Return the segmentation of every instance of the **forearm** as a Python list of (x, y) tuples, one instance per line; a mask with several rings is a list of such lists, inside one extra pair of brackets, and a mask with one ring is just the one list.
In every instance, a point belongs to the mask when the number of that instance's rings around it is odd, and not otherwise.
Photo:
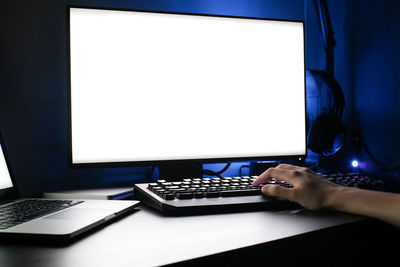
[(347, 187), (339, 187), (329, 194), (324, 204), (324, 208), (327, 208), (350, 213), (371, 217), (390, 223), (400, 228), (400, 194), (386, 193)]

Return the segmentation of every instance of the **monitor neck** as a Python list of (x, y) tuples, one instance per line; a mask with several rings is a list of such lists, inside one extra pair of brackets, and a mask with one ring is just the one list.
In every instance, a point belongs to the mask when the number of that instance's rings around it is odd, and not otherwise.
[(162, 179), (168, 181), (176, 181), (181, 180), (187, 178), (201, 178), (203, 175), (201, 171), (202, 169), (202, 164), (198, 163), (160, 163), (159, 165), (158, 163), (159, 175), (159, 179)]

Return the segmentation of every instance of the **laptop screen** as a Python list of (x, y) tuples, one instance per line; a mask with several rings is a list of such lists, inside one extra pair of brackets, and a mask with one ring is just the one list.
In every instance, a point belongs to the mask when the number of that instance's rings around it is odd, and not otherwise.
[(0, 152), (0, 190), (13, 187), (13, 186), (9, 170), (8, 169), (7, 164), (5, 158), (4, 151), (2, 145), (0, 144), (1, 147)]

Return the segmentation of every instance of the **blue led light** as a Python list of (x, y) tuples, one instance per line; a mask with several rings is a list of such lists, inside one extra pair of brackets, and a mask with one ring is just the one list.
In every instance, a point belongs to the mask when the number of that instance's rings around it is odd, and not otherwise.
[(357, 168), (359, 166), (359, 162), (357, 160), (353, 160), (351, 163), (352, 167)]

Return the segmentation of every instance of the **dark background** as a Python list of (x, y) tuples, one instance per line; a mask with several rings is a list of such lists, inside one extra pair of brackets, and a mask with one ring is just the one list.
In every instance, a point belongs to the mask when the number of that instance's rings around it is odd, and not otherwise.
[[(0, 127), (19, 188), (24, 197), (50, 190), (81, 187), (129, 185), (143, 180), (149, 171), (147, 167), (68, 169), (67, 135), (68, 129), (66, 33), (66, 6), (71, 5), (201, 13), (287, 19), (306, 19), (306, 67), (314, 69), (325, 69), (324, 53), (315, 10), (311, 0), (175, 0), (117, 1), (15, 0), (1, 2), (0, 8)], [(348, 129), (345, 146), (331, 160), (340, 168), (346, 168), (354, 152), (351, 133), (356, 130), (361, 130), (371, 151), (390, 168), (400, 165), (400, 108), (398, 104), (400, 97), (400, 5), (399, 1), (327, 0), (337, 44), (335, 51), (335, 76), (342, 87), (346, 98), (346, 106), (343, 119)], [(381, 172), (363, 152), (361, 159), (364, 171), (377, 173)], [(225, 175), (238, 175), (240, 166), (248, 163), (235, 163)], [(243, 122), (242, 127), (257, 128), (257, 125), (247, 125)], [(220, 165), (208, 166), (218, 169)]]

